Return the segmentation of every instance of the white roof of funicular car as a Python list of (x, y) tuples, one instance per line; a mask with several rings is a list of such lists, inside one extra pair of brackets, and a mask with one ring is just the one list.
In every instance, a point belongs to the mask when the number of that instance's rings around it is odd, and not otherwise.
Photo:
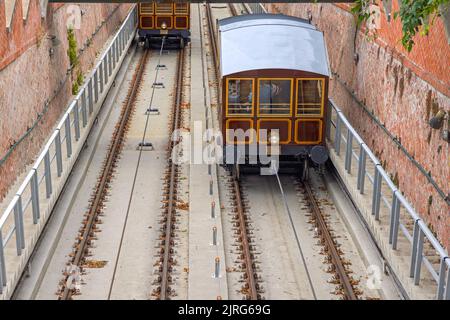
[(310, 24), (305, 20), (299, 18), (277, 14), (263, 14), (259, 15), (242, 15), (219, 20), (220, 54), (220, 61), (221, 75), (225, 76), (244, 71), (266, 69), (286, 69), (306, 71), (326, 76), (330, 75), (326, 48), (323, 33)]

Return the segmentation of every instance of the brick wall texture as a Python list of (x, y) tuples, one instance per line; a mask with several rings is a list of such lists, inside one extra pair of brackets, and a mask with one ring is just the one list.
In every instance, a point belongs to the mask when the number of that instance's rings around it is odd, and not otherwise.
[[(25, 19), (23, 19), (21, 0), (17, 0), (9, 30), (5, 28), (6, 22), (4, 1), (0, 1), (0, 159), (4, 156), (13, 144), (31, 127), (38, 117), (38, 113), (43, 113), (45, 102), (51, 100), (47, 112), (27, 137), (20, 142), (4, 163), (0, 164), (0, 201), (6, 194), (10, 185), (14, 183), (17, 176), (34, 160), (43, 144), (57, 123), (72, 97), (72, 76), (66, 74), (69, 67), (67, 31), (67, 20), (73, 16), (69, 7), (75, 4), (48, 4), (46, 17), (41, 18), (39, 0), (30, 0), (29, 9)], [(75, 28), (74, 32), (79, 49), (91, 38), (90, 44), (79, 55), (79, 67), (84, 73), (91, 69), (96, 56), (104, 45), (106, 41), (118, 28), (130, 9), (130, 4), (79, 4), (83, 12), (79, 29)], [(54, 50), (53, 56), (49, 55), (50, 49)], [(56, 41), (51, 39), (56, 35)]]
[[(433, 178), (447, 196), (450, 191), (450, 159), (449, 144), (440, 138), (440, 131), (429, 128), (428, 121), (439, 108), (450, 112), (450, 50), (442, 21), (437, 19), (428, 36), (415, 38), (416, 45), (410, 54), (401, 47), (401, 23), (396, 20), (388, 22), (382, 9), (381, 28), (376, 31), (377, 37), (368, 39), (364, 31), (358, 30), (355, 38), (356, 26), (354, 16), (349, 12), (350, 6), (345, 4), (272, 4), (267, 6), (270, 12), (275, 12), (306, 18), (312, 14), (312, 23), (325, 33), (332, 72), (337, 73), (330, 85), (330, 96), (342, 109), (345, 115), (382, 162), (408, 200), (436, 234), (441, 243), (448, 249), (450, 248), (450, 207), (419, 170), (362, 108), (357, 101), (362, 102), (401, 143), (414, 158)], [(359, 54), (359, 61), (355, 63), (355, 53)], [(398, 9), (398, 3), (394, 1), (394, 11)]]

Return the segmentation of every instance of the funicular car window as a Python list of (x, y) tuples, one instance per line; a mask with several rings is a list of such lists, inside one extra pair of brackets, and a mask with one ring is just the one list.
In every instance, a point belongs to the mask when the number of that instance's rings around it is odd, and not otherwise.
[(188, 13), (188, 4), (186, 3), (176, 3), (174, 4), (175, 8), (175, 14), (178, 15), (187, 15)]
[(297, 116), (322, 116), (322, 111), (323, 89), (324, 83), (323, 79), (297, 79), (297, 86), (298, 87), (297, 94)]
[(259, 115), (287, 115), (291, 114), (291, 97), (292, 79), (259, 79)]
[(253, 115), (253, 79), (228, 79), (227, 86), (227, 115)]
[(141, 14), (153, 14), (153, 3), (140, 3), (140, 6)]
[(173, 4), (171, 3), (157, 3), (155, 4), (156, 8), (156, 14), (173, 14)]

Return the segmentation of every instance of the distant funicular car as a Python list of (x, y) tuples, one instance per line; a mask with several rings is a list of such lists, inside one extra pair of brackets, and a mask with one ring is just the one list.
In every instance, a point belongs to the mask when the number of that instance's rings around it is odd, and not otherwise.
[(154, 43), (160, 44), (163, 37), (165, 37), (165, 43), (173, 45), (174, 44), (182, 48), (190, 39), (190, 4), (186, 2), (157, 2), (145, 2), (139, 3), (138, 20), (138, 33), (140, 42), (145, 41), (147, 46), (148, 46)]

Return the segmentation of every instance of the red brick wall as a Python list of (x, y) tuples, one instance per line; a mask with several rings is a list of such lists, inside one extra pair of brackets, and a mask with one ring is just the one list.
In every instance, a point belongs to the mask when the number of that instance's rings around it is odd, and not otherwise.
[[(70, 13), (66, 8), (69, 4), (49, 4), (46, 19), (41, 19), (39, 0), (30, 0), (30, 7), (27, 20), (23, 21), (21, 4), (18, 0), (12, 23), (12, 28), (8, 31), (5, 27), (5, 18), (4, 1), (0, 1), (0, 159), (4, 156), (10, 148), (35, 122), (38, 114), (43, 112), (45, 102), (54, 95), (47, 112), (32, 131), (0, 166), (0, 201), (21, 172), (32, 162), (72, 97), (71, 91), (72, 85), (70, 77), (64, 82), (69, 66), (67, 32), (67, 19)], [(81, 53), (79, 58), (81, 71), (85, 72), (91, 68), (96, 56), (101, 50), (109, 36), (115, 32), (129, 11), (131, 4), (79, 4), (85, 12), (81, 19), (80, 29), (74, 31), (79, 49), (90, 38), (97, 28), (101, 27), (89, 46)], [(49, 36), (55, 36), (60, 43), (55, 46)], [(50, 58), (49, 49), (54, 49), (54, 55)], [(63, 88), (55, 94), (58, 87)]]
[(39, 0), (30, 0), (27, 19), (24, 23), (22, 15), (27, 14), (22, 12), (22, 0), (16, 0), (15, 6), (10, 29), (9, 31), (4, 27), (6, 24), (6, 19), (4, 9), (5, 3), (2, 1), (0, 8), (0, 71), (19, 56), (37, 41), (42, 30), (41, 24)]
[[(441, 139), (437, 130), (432, 130), (428, 124), (430, 118), (439, 107), (450, 112), (450, 47), (447, 42), (443, 23), (438, 19), (427, 37), (415, 37), (416, 44), (411, 53), (406, 52), (401, 45), (401, 26), (399, 21), (387, 22), (383, 12), (381, 19), (381, 29), (377, 30), (377, 36), (375, 40), (368, 39), (362, 30), (358, 32), (355, 40), (355, 21), (346, 4), (273, 4), (268, 6), (271, 11), (307, 18), (309, 9), (312, 14), (312, 22), (325, 33), (332, 71), (336, 73), (335, 79), (331, 81), (330, 95), (343, 110), (346, 116), (383, 163), (389, 173), (398, 178), (399, 187), (421, 216), (430, 226), (444, 246), (450, 248), (450, 208), (444, 200), (421, 172), (358, 104), (357, 100), (363, 103), (400, 142), (414, 159), (429, 172), (438, 185), (447, 195), (450, 191), (450, 152), (449, 144)], [(355, 64), (354, 53), (359, 54), (359, 61)], [(394, 11), (399, 5), (394, 1)], [(357, 99), (351, 95), (352, 90)]]

